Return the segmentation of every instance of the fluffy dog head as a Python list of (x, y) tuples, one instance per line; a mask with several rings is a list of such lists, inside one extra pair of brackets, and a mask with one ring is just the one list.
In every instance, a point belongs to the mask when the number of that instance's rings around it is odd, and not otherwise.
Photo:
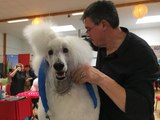
[(33, 66), (36, 72), (37, 71), (38, 71), (40, 63), (41, 62), (43, 58), (45, 58), (49, 66), (49, 71), (48, 69), (50, 79), (54, 79), (54, 84), (57, 90), (57, 91), (61, 92), (65, 89), (71, 84), (71, 80), (69, 79), (70, 73), (70, 72), (79, 66), (85, 64), (90, 64), (92, 59), (92, 50), (88, 42), (87, 42), (83, 40), (78, 37), (68, 36), (60, 36), (58, 35), (50, 28), (51, 24), (49, 23), (43, 23), (40, 25), (30, 25), (25, 28), (24, 33), (25, 36), (29, 42), (35, 54), (34, 56), (35, 56), (33, 60)]

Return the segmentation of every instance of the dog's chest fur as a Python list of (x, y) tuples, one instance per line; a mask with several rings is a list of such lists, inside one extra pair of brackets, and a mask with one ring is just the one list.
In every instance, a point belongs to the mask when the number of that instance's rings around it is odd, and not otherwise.
[[(53, 117), (53, 120), (98, 120), (99, 112), (99, 100), (97, 96), (98, 104), (98, 105), (96, 109), (94, 108), (92, 99), (91, 98), (84, 85), (75, 85), (74, 83), (71, 89), (68, 94), (63, 95), (59, 95), (50, 89), (49, 86), (46, 86), (47, 97), (49, 109), (51, 112), (53, 116), (51, 116), (51, 120), (52, 120)], [(96, 88), (95, 91), (96, 95), (98, 95), (97, 90)]]

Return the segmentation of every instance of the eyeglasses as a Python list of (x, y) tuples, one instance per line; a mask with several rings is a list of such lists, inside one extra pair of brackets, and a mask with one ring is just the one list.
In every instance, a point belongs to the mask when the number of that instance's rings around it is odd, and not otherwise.
[(86, 32), (87, 33), (92, 31), (96, 26), (96, 25), (90, 28), (85, 28), (87, 29)]

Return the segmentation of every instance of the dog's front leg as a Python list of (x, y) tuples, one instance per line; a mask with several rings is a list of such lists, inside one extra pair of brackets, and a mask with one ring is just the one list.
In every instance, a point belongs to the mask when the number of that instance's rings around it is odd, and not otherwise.
[(39, 98), (38, 107), (38, 119), (41, 120), (46, 120), (46, 114), (42, 104), (41, 98)]

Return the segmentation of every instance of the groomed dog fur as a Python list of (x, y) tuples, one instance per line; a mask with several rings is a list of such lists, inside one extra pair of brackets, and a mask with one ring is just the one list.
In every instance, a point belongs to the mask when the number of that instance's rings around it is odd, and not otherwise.
[[(92, 59), (92, 50), (89, 43), (77, 37), (69, 36), (61, 36), (53, 32), (51, 28), (50, 29), (51, 24), (46, 22), (45, 22), (40, 25), (30, 25), (25, 28), (24, 34), (34, 51), (33, 67), (36, 72), (38, 72), (41, 61), (44, 59), (46, 60), (49, 66), (45, 82), (46, 94), (47, 99), (49, 108), (49, 116), (51, 120), (98, 120), (99, 116), (99, 111), (100, 105), (98, 93), (97, 89), (94, 85), (94, 90), (96, 95), (98, 104), (96, 108), (94, 108), (93, 102), (86, 89), (85, 85), (79, 85), (74, 83), (70, 78), (70, 72), (79, 66), (86, 64), (90, 64)], [(45, 120), (45, 112), (40, 98), (38, 108), (38, 114), (39, 120)]]

